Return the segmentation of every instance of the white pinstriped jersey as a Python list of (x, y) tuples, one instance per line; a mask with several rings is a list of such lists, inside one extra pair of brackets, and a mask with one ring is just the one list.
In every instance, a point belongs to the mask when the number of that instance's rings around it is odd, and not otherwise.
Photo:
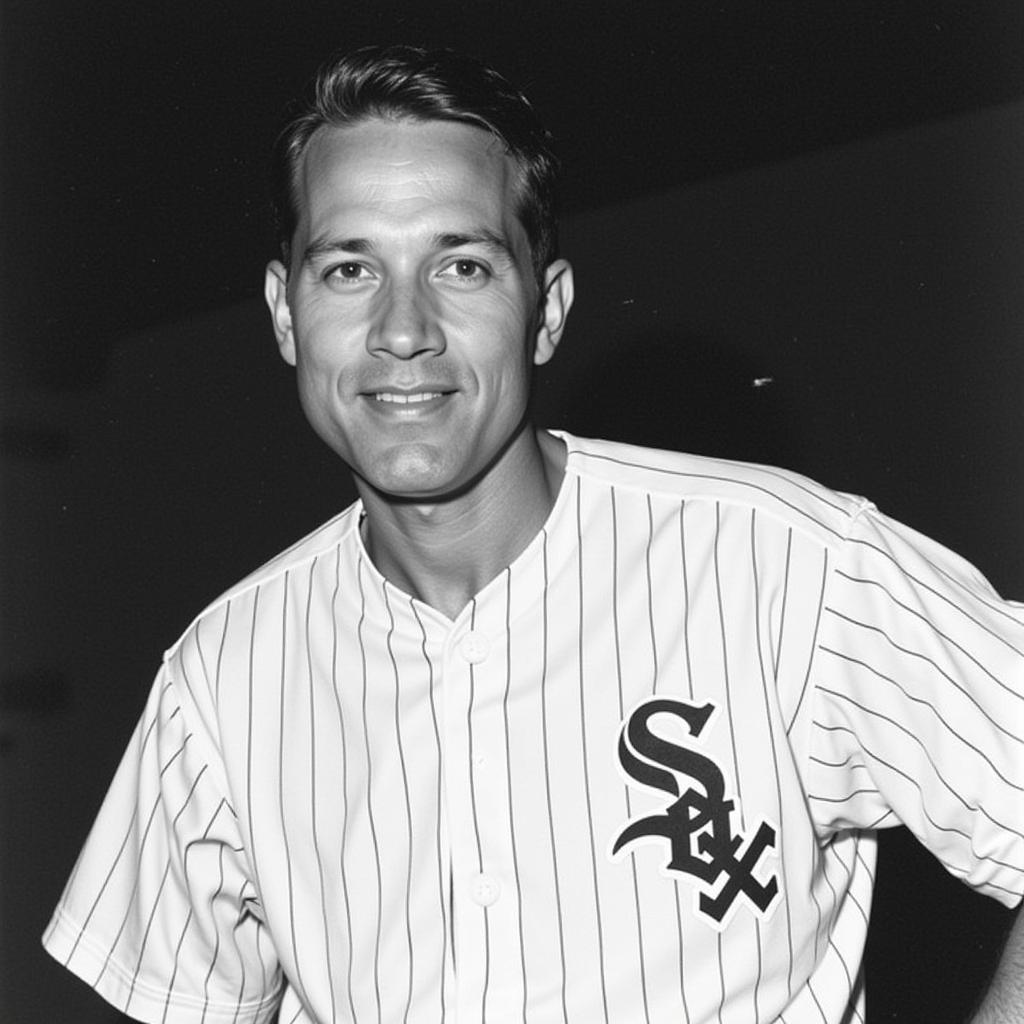
[(872, 894), (876, 827), (906, 823), (954, 875), (1010, 905), (1024, 892), (1024, 653), (1024, 608), (1000, 600), (968, 564), (859, 501), (781, 471), (562, 436), (570, 450), (564, 483), (547, 523), (528, 548), (452, 621), (383, 580), (360, 544), (358, 504), (286, 552), (207, 608), (166, 656), (141, 722), (44, 940), (51, 953), (131, 1016), (176, 1024), (271, 1021), (328, 1022), (447, 1024), (848, 1022), (865, 1018), (860, 964)]

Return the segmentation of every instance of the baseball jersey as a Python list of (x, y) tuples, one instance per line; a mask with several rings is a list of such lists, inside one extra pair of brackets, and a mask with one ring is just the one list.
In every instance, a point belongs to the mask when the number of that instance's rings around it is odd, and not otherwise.
[(780, 470), (559, 435), (569, 448), (564, 480), (547, 522), (523, 552), (451, 620), (381, 577), (362, 546), (358, 502), (208, 606), (166, 655), (136, 732), (44, 938), (48, 951), (131, 1017), (174, 1024), (357, 1022), (364, 1024), (668, 1024), (835, 1024), (865, 1019), (861, 962), (872, 899), (876, 828), (905, 823), (956, 877), (1011, 906), (1024, 893), (1024, 607), (1000, 599), (975, 569), (933, 542), (883, 517), (872, 505)]

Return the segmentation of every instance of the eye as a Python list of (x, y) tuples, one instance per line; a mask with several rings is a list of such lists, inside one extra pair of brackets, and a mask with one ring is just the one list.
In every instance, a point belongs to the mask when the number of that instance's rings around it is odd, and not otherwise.
[(344, 284), (357, 283), (370, 278), (369, 270), (362, 264), (351, 260), (331, 266), (324, 274), (324, 280), (331, 283)]
[(452, 260), (441, 270), (439, 276), (460, 285), (481, 285), (491, 278), (491, 272), (487, 267), (476, 259), (463, 257)]

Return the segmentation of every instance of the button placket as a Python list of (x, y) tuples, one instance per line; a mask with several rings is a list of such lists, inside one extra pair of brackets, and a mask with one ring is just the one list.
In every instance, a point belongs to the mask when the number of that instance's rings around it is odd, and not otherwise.
[(454, 929), (459, 977), (456, 1000), (469, 999), (463, 1009), (468, 1020), (480, 1011), (476, 1001), (488, 969), (485, 953), (487, 909), (499, 899), (501, 887), (495, 876), (488, 874), (481, 863), (475, 817), (489, 801), (479, 793), (481, 756), (479, 729), (482, 715), (485, 720), (489, 713), (479, 706), (493, 688), (481, 679), (480, 667), (493, 654), (492, 645), (482, 631), (466, 628), (470, 623), (464, 619), (454, 625), (445, 653), (446, 697), (444, 724), (445, 757), (448, 762), (446, 786), (451, 804), (453, 892)]

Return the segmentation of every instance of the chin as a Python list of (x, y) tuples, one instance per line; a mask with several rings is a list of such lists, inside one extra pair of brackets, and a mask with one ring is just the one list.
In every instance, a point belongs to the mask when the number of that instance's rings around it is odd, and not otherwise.
[(442, 453), (426, 445), (403, 446), (397, 451), (382, 453), (372, 460), (370, 471), (362, 475), (364, 480), (376, 490), (394, 499), (413, 501), (440, 498), (459, 490), (459, 479), (452, 466)]

